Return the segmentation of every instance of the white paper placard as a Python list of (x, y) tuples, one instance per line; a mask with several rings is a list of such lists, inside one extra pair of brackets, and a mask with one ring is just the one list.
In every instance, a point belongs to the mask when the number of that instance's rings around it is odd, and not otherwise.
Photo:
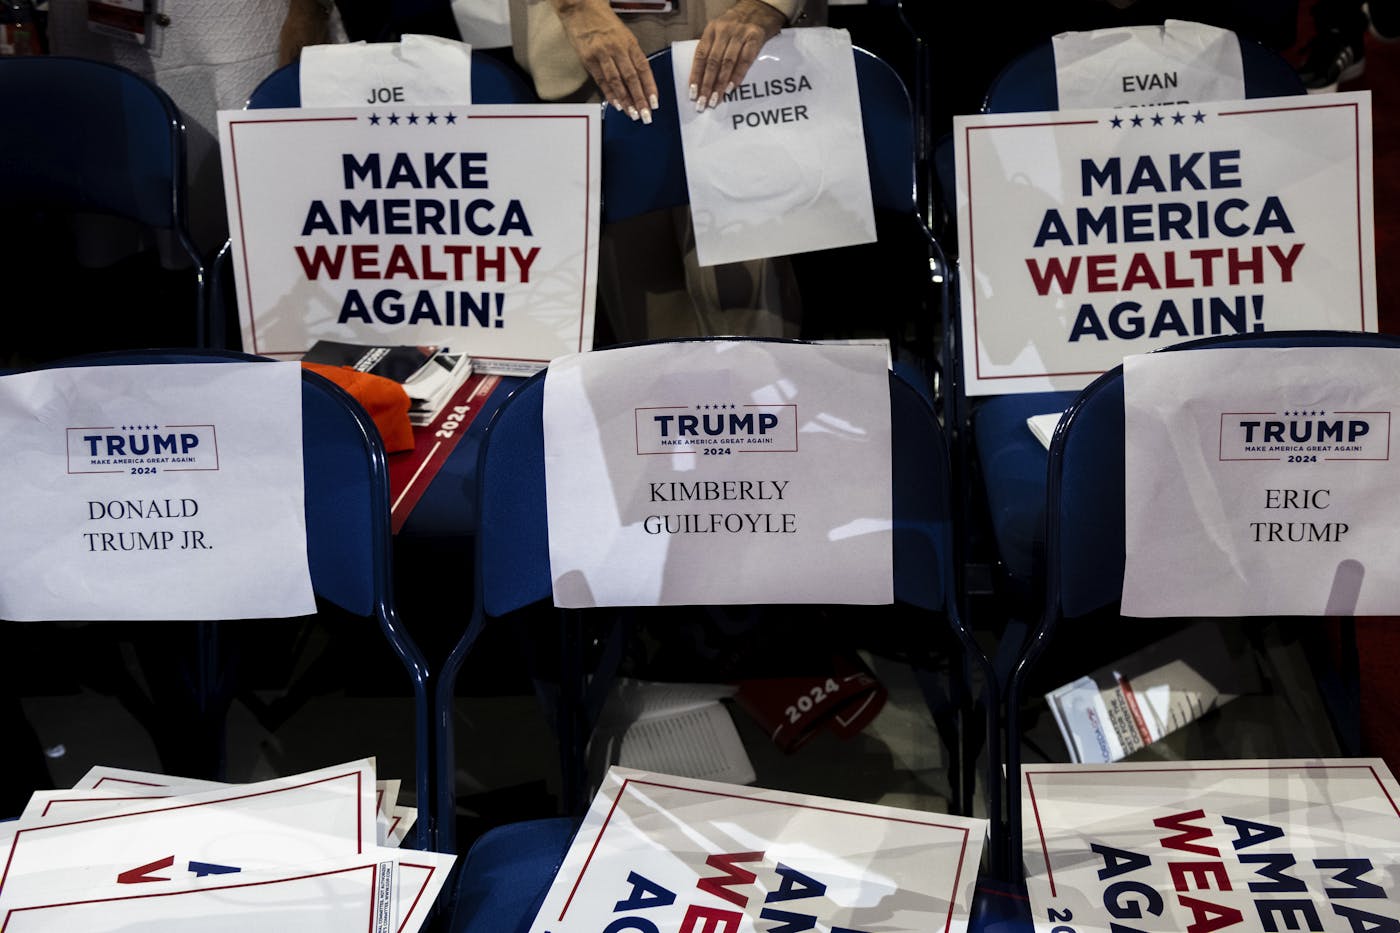
[(1126, 549), (1122, 612), (1132, 616), (1388, 615), (1400, 612), (1400, 463), (1392, 458), (1392, 421), (1400, 406), (1400, 350), (1373, 348), (1234, 348), (1128, 357), (1124, 362)]
[(1194, 22), (1168, 19), (1161, 25), (1123, 27), (1055, 35), (1052, 40), (1060, 109), (1178, 104), (1200, 101), (1243, 100), (1246, 96), (1239, 40), (1232, 31)]
[(54, 874), (43, 887), (29, 889), (22, 898), (0, 891), (0, 923), (6, 931), (33, 933), (122, 933), (138, 929), (147, 933), (174, 933), (196, 930), (206, 933), (241, 933), (251, 929), (264, 933), (340, 933), (363, 930), (372, 933), (415, 933), (423, 927), (456, 857), (430, 852), (403, 852), (392, 849), (372, 849), (362, 854), (270, 870), (213, 874), (201, 878), (176, 872), (135, 885), (90, 884), (92, 871), (78, 867)]
[(91, 870), (102, 883), (140, 883), (142, 877), (199, 875), (199, 863), (242, 871), (312, 863), (324, 859), (362, 854), (375, 848), (374, 761), (363, 760), (303, 774), (174, 798), (135, 801), (117, 812), (59, 822), (19, 823), (0, 846), (0, 892), (22, 904), (29, 902), (29, 894), (52, 886), (52, 879), (74, 869), (74, 853), (81, 852), (79, 864)]
[(703, 266), (873, 242), (876, 235), (851, 39), (845, 30), (822, 28), (785, 29), (766, 43), (741, 84), (726, 93), (719, 106), (700, 112), (685, 96), (697, 41), (676, 42), (672, 47), (672, 62), (698, 260)]
[(557, 606), (776, 603), (884, 604), (893, 601), (889, 378), (881, 348), (738, 341), (702, 341), (656, 344), (564, 358), (551, 364), (544, 388), (544, 438), (551, 569)]
[(783, 929), (807, 930), (964, 931), (986, 827), (986, 821), (614, 768), (610, 770), (581, 825), (531, 928), (531, 933), (592, 933), (605, 929), (725, 931)]
[(1104, 110), (955, 117), (961, 306), (967, 391), (971, 395), (1079, 389), (1128, 355), (1211, 334), (1311, 328), (1373, 331), (1377, 328), (1373, 234), (1370, 96), (1363, 92), (1317, 98), (1285, 98)]
[(7, 518), (0, 539), (0, 618), (10, 620), (237, 619), (304, 615), (316, 611), (307, 560), (303, 484), (300, 368), (293, 364), (227, 363), (59, 368), (0, 377), (0, 418), (6, 442), (0, 454), (0, 506)]
[(550, 104), (459, 107), (393, 105), (360, 109), (221, 111), (219, 117), (243, 347), (253, 353), (297, 358), (319, 339), (356, 343), (440, 345), (474, 356), (477, 370), (490, 373), (535, 372), (554, 357), (592, 347), (599, 194), (599, 108), (592, 104)]
[(1172, 933), (1223, 930), (1240, 933), (1304, 930), (1350, 933), (1400, 929), (1395, 883), (1400, 866), (1400, 787), (1380, 759), (1313, 759), (1027, 766), (1022, 775), (1023, 853), (1035, 931), (1047, 933), (1068, 925), (1078, 933)]
[(471, 47), (462, 42), (434, 36), (408, 34), (396, 43), (349, 43), (307, 46), (301, 53), (299, 72), (301, 105), (306, 108), (354, 107), (404, 105), (465, 105), (471, 103)]

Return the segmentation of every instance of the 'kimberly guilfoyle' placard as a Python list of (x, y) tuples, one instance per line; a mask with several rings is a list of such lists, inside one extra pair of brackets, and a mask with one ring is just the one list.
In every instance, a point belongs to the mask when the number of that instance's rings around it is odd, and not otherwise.
[(665, 343), (574, 355), (551, 363), (544, 388), (545, 474), (554, 601), (558, 606), (792, 603), (884, 604), (893, 601), (890, 395), (885, 348), (861, 345), (812, 345), (743, 340)]
[(434, 344), (469, 353), (484, 372), (532, 372), (559, 355), (589, 349), (592, 341), (599, 204), (599, 109), (588, 105), (472, 106), (389, 105), (363, 109), (225, 111), (219, 117), (243, 347), (261, 355), (296, 359), (318, 339), (371, 344)]
[(1373, 235), (1370, 96), (1363, 93), (1150, 106), (1126, 109), (967, 116), (955, 118), (962, 320), (969, 395), (1080, 389), (1127, 356), (1203, 335), (1311, 328), (1375, 331), (1377, 325)]

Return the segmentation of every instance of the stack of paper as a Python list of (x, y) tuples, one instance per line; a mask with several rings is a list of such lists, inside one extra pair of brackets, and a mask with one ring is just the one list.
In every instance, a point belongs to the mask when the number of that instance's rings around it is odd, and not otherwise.
[(454, 856), (396, 848), (413, 822), (414, 810), (397, 806), (398, 781), (376, 781), (373, 758), (255, 784), (223, 785), (111, 768), (93, 768), (72, 790), (36, 792), (19, 820), (0, 825), (0, 928), (10, 933), (104, 933), (120, 931), (256, 931), (260, 933), (331, 933), (359, 928), (378, 933), (413, 933), (421, 929), (453, 863)]
[(653, 683), (622, 678), (615, 685), (594, 732), (589, 751), (596, 783), (609, 765), (745, 785), (755, 780), (755, 771), (727, 708), (719, 701), (734, 694), (735, 688), (726, 685)]

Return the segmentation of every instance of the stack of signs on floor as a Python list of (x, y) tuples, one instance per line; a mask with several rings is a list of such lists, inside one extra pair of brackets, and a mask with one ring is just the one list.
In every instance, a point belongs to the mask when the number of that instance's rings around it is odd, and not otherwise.
[(1400, 870), (1400, 786), (1380, 759), (1310, 759), (1120, 763), (1111, 767), (1063, 764), (1026, 766), (1022, 776), (1023, 856), (1036, 931), (1194, 933), (1299, 930), (1345, 933), (1400, 931), (1397, 874)]
[(751, 930), (896, 931), (964, 931), (986, 829), (986, 821), (665, 775), (613, 767), (604, 780), (531, 927), (532, 933), (594, 933), (601, 930), (674, 930), (725, 933)]
[(422, 928), (453, 862), (453, 856), (396, 848), (413, 822), (414, 810), (397, 807), (398, 781), (376, 781), (373, 758), (254, 784), (226, 785), (109, 768), (92, 769), (72, 790), (37, 792), (18, 820), (0, 825), (0, 928), (10, 933), (103, 933), (122, 930), (293, 930), (309, 933), (368, 930), (372, 933), (414, 933)]

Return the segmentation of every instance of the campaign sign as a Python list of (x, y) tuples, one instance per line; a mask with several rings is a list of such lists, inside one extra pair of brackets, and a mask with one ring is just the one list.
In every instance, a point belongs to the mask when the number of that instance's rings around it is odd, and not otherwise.
[(892, 601), (892, 512), (889, 391), (885, 348), (740, 341), (706, 341), (656, 344), (567, 357), (551, 363), (544, 388), (543, 416), (549, 547), (556, 606), (778, 603), (886, 604)]
[(1370, 96), (1362, 92), (1315, 98), (1284, 98), (1095, 110), (955, 117), (961, 308), (967, 390), (970, 395), (1079, 389), (1132, 354), (1206, 335), (1309, 328), (1374, 331), (1377, 327), (1373, 235)]
[(225, 111), (219, 117), (243, 348), (262, 355), (297, 358), (319, 339), (375, 345), (440, 345), (475, 356), (478, 372), (515, 373), (535, 371), (557, 356), (590, 348), (592, 339), (599, 208), (599, 108), (591, 105), (462, 106), (391, 104), (376, 108)]
[(1400, 389), (1395, 380), (1400, 350), (1350, 347), (1310, 348), (1230, 348), (1133, 356), (1124, 361), (1126, 561), (1121, 611), (1131, 616), (1388, 615), (1400, 612), (1400, 461), (1392, 458), (1394, 413), (1400, 409)]
[(0, 454), (0, 506), (8, 518), (0, 534), (0, 618), (15, 620), (70, 619), (217, 619), (297, 616), (316, 611), (307, 560), (303, 483), (300, 367), (291, 363), (224, 363), (62, 368), (0, 377), (0, 419), (7, 442)]
[(591, 933), (628, 930), (727, 933), (752, 930), (819, 930), (837, 933), (919, 933), (964, 931), (987, 824), (981, 820), (705, 781), (614, 767), (608, 772), (530, 928), (531, 933)]
[(1371, 933), (1400, 930), (1397, 878), (1400, 867), (1400, 787), (1380, 759), (1310, 759), (1073, 765), (1029, 765), (1022, 774), (1023, 858), (1036, 933), (1276, 933), (1285, 929), (1318, 933)]

